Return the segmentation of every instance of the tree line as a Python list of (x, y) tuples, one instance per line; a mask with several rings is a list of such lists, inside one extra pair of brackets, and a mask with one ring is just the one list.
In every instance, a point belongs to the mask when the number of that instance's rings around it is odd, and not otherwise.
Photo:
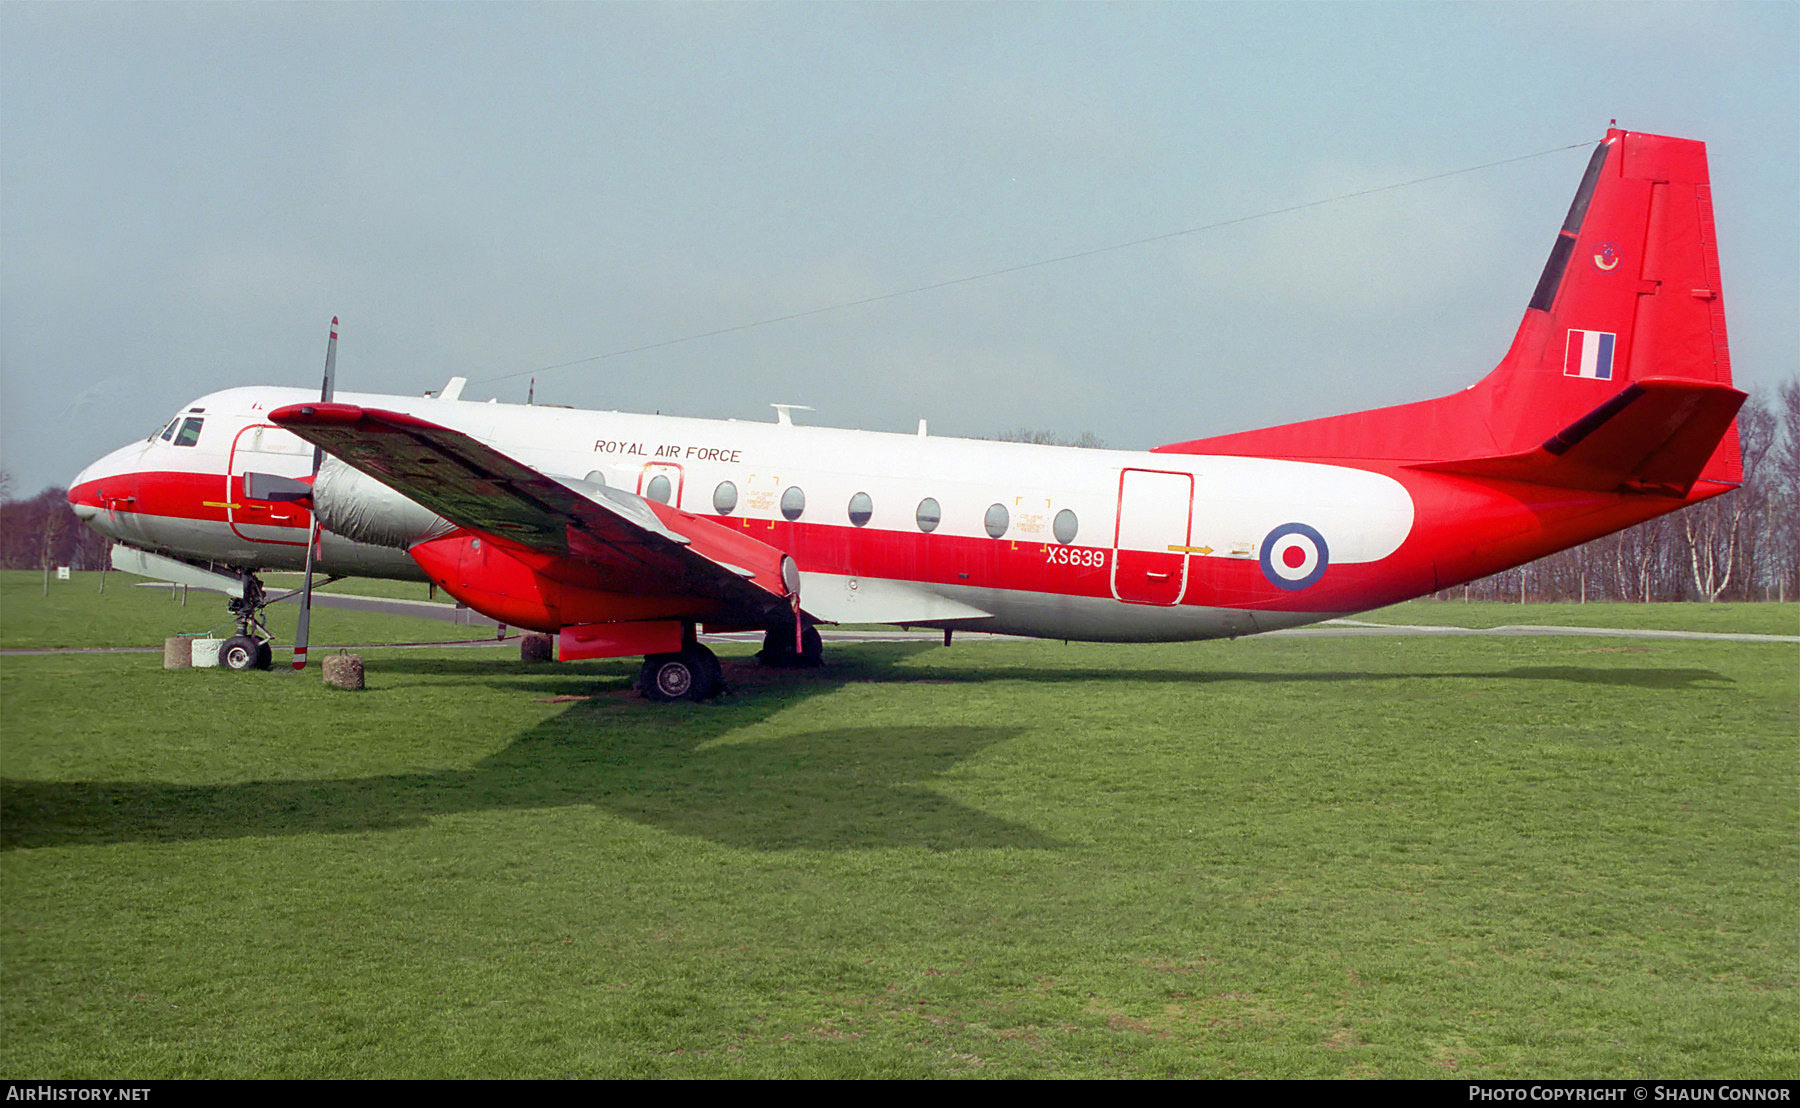
[(111, 541), (81, 523), (67, 502), (67, 489), (55, 487), (47, 488), (30, 498), (17, 500), (10, 498), (10, 477), (0, 472), (0, 569), (26, 569), (65, 566), (78, 570), (97, 570), (109, 567)]
[[(1745, 479), (1741, 488), (1696, 506), (1440, 594), (1442, 598), (1514, 601), (1800, 600), (1800, 378), (1795, 378), (1768, 396), (1751, 396), (1737, 416)], [(25, 570), (66, 565), (78, 571), (107, 568), (111, 541), (79, 523), (62, 488), (47, 488), (28, 499), (11, 499), (11, 478), (0, 472), (0, 568)], [(994, 436), (1004, 440), (1096, 447), (1103, 445), (1089, 432), (1071, 441), (1051, 433), (1019, 429)]]

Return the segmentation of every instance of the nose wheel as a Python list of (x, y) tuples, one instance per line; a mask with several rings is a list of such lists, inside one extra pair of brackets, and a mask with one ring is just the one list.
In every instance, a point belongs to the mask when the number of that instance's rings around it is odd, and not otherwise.
[(219, 660), (222, 667), (231, 671), (268, 670), (272, 665), (272, 648), (269, 642), (261, 641), (246, 635), (237, 635), (229, 639), (220, 647)]
[(237, 633), (222, 644), (219, 657), (221, 667), (232, 671), (269, 670), (272, 665), (272, 638), (262, 618), (262, 612), (268, 601), (260, 580), (254, 574), (246, 573), (241, 576), (242, 597), (231, 597), (227, 604), (237, 625)]

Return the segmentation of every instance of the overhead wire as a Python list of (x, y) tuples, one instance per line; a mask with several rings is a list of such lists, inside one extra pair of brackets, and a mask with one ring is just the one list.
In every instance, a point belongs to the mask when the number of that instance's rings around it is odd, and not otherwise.
[(1592, 146), (1596, 140), (1586, 140), (1532, 153), (1358, 190), (1191, 227), (990, 270), (733, 325), (622, 348), (554, 364), (476, 379), (470, 383), (481, 384), (509, 380), (532, 374), (541, 374), (714, 337), (742, 332), (824, 314), (978, 282), (1051, 265), (1080, 260), (1386, 192)]

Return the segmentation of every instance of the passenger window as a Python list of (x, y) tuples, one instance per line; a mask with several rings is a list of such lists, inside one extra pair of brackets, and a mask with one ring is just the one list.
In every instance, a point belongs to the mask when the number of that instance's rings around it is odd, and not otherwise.
[(848, 506), (848, 513), (851, 523), (857, 527), (864, 527), (872, 517), (872, 500), (866, 492), (857, 492), (850, 500)]
[(665, 504), (669, 503), (671, 492), (671, 484), (667, 476), (659, 474), (653, 477), (647, 485), (645, 494), (648, 499)]
[(189, 417), (182, 422), (181, 426), (174, 439), (173, 444), (178, 447), (189, 447), (196, 444), (200, 433), (203, 420), (197, 417)]
[(780, 510), (785, 519), (792, 521), (798, 520), (804, 512), (805, 506), (805, 497), (803, 491), (797, 486), (789, 486), (783, 494), (780, 503)]
[(939, 504), (934, 498), (925, 498), (919, 503), (916, 514), (917, 525), (922, 532), (927, 533), (935, 532), (941, 522), (941, 509)]
[(1078, 530), (1078, 521), (1075, 513), (1068, 509), (1063, 509), (1057, 513), (1053, 521), (1053, 535), (1059, 543), (1068, 544), (1073, 542)]
[(987, 510), (984, 519), (984, 524), (988, 534), (993, 538), (999, 539), (1006, 533), (1010, 520), (1008, 511), (1003, 504), (995, 503)]
[(722, 515), (730, 515), (735, 508), (737, 503), (737, 491), (733, 482), (729, 481), (722, 481), (716, 488), (713, 497), (713, 504), (716, 512)]

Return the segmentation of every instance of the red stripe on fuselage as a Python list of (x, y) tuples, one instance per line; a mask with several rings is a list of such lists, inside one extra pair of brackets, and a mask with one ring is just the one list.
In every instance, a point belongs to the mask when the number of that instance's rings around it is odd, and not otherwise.
[[(310, 514), (302, 506), (248, 501), (244, 500), (242, 477), (232, 479), (228, 488), (220, 473), (195, 473), (172, 471), (147, 471), (106, 477), (78, 485), (69, 492), (70, 503), (126, 512), (143, 516), (231, 524), (229, 504), (237, 504), (236, 521), (246, 526), (279, 527), (305, 532), (311, 526)], [(289, 519), (257, 519), (252, 513), (261, 511)]]

